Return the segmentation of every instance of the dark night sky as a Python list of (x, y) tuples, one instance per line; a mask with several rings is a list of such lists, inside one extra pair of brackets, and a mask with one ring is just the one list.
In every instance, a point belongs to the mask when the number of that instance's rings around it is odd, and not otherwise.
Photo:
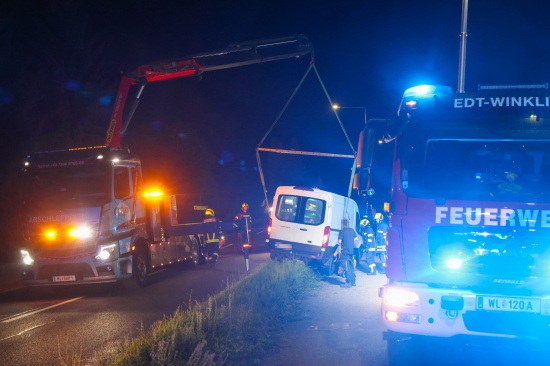
[[(196, 53), (221, 49), (231, 43), (302, 33), (309, 37), (315, 49), (315, 64), (332, 100), (344, 106), (366, 108), (369, 117), (394, 117), (403, 90), (416, 84), (435, 83), (457, 87), (462, 0), (430, 0), (340, 1), (331, 3), (307, 0), (251, 1), (33, 1), (20, 0), (0, 5), (0, 120), (4, 128), (1, 141), (3, 155), (8, 157), (1, 166), (7, 176), (20, 165), (22, 153), (47, 142), (61, 144), (58, 131), (80, 131), (82, 136), (94, 135), (103, 140), (112, 105), (99, 103), (106, 97), (114, 97), (119, 79), (119, 71), (158, 60), (177, 59)], [(210, 190), (232, 188), (235, 201), (261, 202), (263, 197), (256, 167), (255, 149), (307, 69), (308, 57), (206, 73), (201, 81), (189, 78), (148, 85), (124, 141), (140, 153), (145, 162), (160, 168), (160, 161), (170, 154), (163, 145), (179, 147), (180, 160), (174, 161), (164, 179), (171, 180), (175, 167), (181, 175), (175, 189), (197, 190), (207, 180), (217, 182), (209, 186)], [(550, 8), (546, 1), (470, 0), (469, 9), (466, 72), (466, 90), (474, 90), (478, 84), (537, 83), (550, 81), (550, 24), (547, 20)], [(264, 146), (306, 149), (326, 152), (349, 153), (346, 142), (320, 86), (312, 73)], [(278, 184), (314, 185), (346, 194), (351, 162), (268, 156), (263, 159), (270, 197)], [(347, 109), (338, 113), (355, 147), (363, 119), (362, 109)], [(11, 179), (2, 182), (2, 191), (9, 190)]]

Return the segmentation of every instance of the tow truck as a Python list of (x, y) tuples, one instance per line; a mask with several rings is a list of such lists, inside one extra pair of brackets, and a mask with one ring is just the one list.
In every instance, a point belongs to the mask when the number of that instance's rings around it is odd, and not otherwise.
[[(145, 86), (150, 83), (185, 77), (199, 76), (206, 72), (291, 58), (298, 58), (313, 53), (312, 45), (305, 35), (295, 35), (286, 37), (232, 44), (225, 49), (193, 55), (183, 59), (141, 66), (130, 72), (123, 72), (109, 123), (104, 145), (70, 148), (66, 150), (38, 152), (27, 156), (23, 169), (23, 182), (26, 195), (22, 203), (24, 223), (24, 246), (21, 250), (23, 283), (29, 286), (49, 286), (124, 281), (141, 287), (146, 285), (150, 274), (171, 264), (186, 261), (196, 265), (202, 262), (202, 246), (204, 233), (218, 231), (220, 223), (179, 223), (177, 215), (178, 209), (175, 195), (166, 195), (145, 185), (140, 159), (120, 143), (136, 109)], [(129, 92), (135, 86), (138, 90), (132, 104), (126, 108)]]

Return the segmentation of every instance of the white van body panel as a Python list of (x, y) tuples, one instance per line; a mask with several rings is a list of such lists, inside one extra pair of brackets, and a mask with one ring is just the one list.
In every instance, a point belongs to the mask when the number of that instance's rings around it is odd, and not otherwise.
[[(359, 210), (355, 201), (344, 196), (314, 188), (282, 186), (277, 188), (273, 201), (273, 207), (270, 215), (271, 221), (271, 229), (267, 245), (273, 256), (291, 256), (311, 260), (318, 260), (323, 263), (331, 259), (341, 228), (342, 219), (348, 219), (350, 227), (356, 229), (359, 224)], [(329, 232), (329, 237), (327, 245), (323, 247), (323, 239), (325, 232)]]

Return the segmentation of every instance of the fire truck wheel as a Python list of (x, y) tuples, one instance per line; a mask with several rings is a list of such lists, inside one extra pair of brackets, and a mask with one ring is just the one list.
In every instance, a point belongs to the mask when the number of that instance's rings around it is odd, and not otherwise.
[(390, 366), (397, 365), (404, 365), (410, 363), (410, 359), (421, 360), (423, 361), (418, 364), (429, 364), (428, 360), (424, 360), (425, 357), (431, 353), (426, 351), (426, 340), (421, 336), (409, 336), (390, 331), (387, 340), (387, 353), (389, 364)]

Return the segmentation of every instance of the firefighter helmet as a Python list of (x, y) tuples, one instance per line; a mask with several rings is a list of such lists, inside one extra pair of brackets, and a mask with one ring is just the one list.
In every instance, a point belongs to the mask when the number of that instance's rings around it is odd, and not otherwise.
[(360, 225), (363, 227), (365, 227), (369, 225), (370, 223), (367, 217), (365, 215), (365, 218), (364, 216), (360, 222)]
[(248, 208), (248, 204), (247, 203), (244, 203), (240, 206), (244, 209), (245, 208)]
[(214, 216), (215, 214), (214, 215), (214, 210), (210, 208), (209, 208), (205, 210), (205, 215), (208, 216)]
[(377, 223), (379, 223), (383, 221), (384, 217), (382, 213), (376, 213), (374, 217)]

